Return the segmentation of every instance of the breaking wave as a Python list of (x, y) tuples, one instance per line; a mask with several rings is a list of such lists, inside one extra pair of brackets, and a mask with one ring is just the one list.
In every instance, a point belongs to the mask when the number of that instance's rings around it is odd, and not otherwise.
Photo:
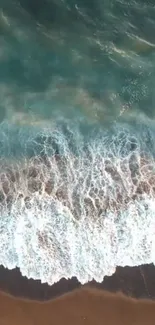
[(154, 126), (135, 123), (114, 123), (107, 126), (86, 127), (85, 123), (78, 124), (63, 122), (47, 128), (25, 126), (21, 128), (5, 123), (1, 124), (0, 133), (0, 243), (0, 263), (10, 269), (19, 267), (23, 275), (52, 284), (59, 281), (62, 277), (69, 278), (76, 276), (82, 284), (94, 279), (100, 283), (104, 276), (113, 274), (117, 266), (132, 266), (147, 263), (155, 262), (155, 169)]

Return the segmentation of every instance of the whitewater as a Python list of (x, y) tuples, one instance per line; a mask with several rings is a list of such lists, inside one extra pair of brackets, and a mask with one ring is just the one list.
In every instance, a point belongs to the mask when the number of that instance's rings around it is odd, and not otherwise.
[(18, 266), (22, 274), (28, 278), (38, 279), (51, 285), (57, 282), (63, 277), (67, 279), (75, 276), (83, 284), (94, 279), (100, 283), (106, 275), (113, 274), (117, 266), (133, 266), (155, 262), (155, 112), (154, 108), (155, 44), (155, 7), (153, 2), (131, 1), (122, 0), (106, 1), (94, 0), (90, 2), (83, 0), (56, 0), (35, 1), (27, 0), (1, 0), (0, 7), (0, 263), (10, 270)]
[(86, 127), (85, 122), (70, 122), (64, 120), (48, 127), (12, 125), (7, 122), (1, 123), (0, 132), (0, 253), (0, 264), (10, 269), (19, 267), (23, 275), (29, 278), (38, 279), (51, 285), (57, 282), (63, 277), (67, 279), (75, 276), (83, 284), (94, 279), (100, 283), (106, 275), (111, 275), (115, 272), (116, 266), (132, 266), (150, 263), (155, 263), (155, 149), (154, 137), (155, 133), (154, 123), (139, 123), (135, 120), (109, 123), (108, 125), (97, 125)]

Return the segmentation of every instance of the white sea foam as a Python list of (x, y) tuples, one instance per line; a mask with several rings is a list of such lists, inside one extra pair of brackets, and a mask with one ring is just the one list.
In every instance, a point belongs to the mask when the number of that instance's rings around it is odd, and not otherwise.
[[(100, 283), (105, 275), (111, 275), (118, 265), (123, 266), (128, 265), (132, 266), (147, 263), (155, 262), (155, 236), (154, 163), (152, 133), (145, 127), (138, 138), (138, 127), (133, 129), (125, 125), (116, 125), (106, 131), (102, 131), (97, 134), (85, 137), (78, 131), (68, 131), (67, 136), (58, 130), (40, 132), (40, 138), (31, 138), (27, 145), (34, 148), (34, 152), (40, 151), (40, 156), (24, 157), (8, 161), (8, 158), (3, 157), (3, 163), (6, 158), (8, 163), (3, 167), (1, 175), (1, 192), (4, 196), (4, 200), (1, 199), (0, 238), (0, 263), (9, 268), (19, 267), (23, 275), (52, 284), (58, 281), (63, 277), (70, 278), (75, 275), (82, 284), (94, 279)], [(6, 190), (6, 182), (9, 182), (9, 190)], [(60, 154), (57, 149), (56, 142), (59, 146)], [(8, 204), (9, 195), (12, 201)], [(7, 164), (11, 170), (11, 175)]]

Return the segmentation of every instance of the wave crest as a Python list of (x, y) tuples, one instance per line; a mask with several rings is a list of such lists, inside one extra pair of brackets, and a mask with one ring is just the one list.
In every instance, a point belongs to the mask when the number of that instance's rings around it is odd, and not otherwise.
[[(154, 201), (155, 191), (154, 150), (151, 130), (143, 127), (143, 132), (132, 126), (116, 124), (106, 129), (101, 129), (90, 133), (81, 131), (78, 127), (73, 129), (65, 126), (51, 130), (40, 130), (28, 135), (19, 155), (19, 151), (14, 153), (11, 135), (3, 131), (3, 138), (6, 145), (2, 147), (10, 151), (10, 161), (7, 154), (1, 154), (0, 193), (0, 239), (1, 244), (0, 255), (0, 263), (9, 268), (19, 267), (23, 275), (52, 284), (58, 281), (63, 277), (70, 278), (75, 275), (82, 284), (94, 279), (100, 283), (105, 275), (111, 275), (115, 270), (116, 266), (135, 265), (154, 262), (155, 224), (155, 210)], [(17, 138), (20, 144), (26, 129), (24, 129)]]

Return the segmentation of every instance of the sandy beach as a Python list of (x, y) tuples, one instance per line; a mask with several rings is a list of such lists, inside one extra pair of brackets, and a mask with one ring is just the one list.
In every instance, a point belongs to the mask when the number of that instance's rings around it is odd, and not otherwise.
[[(15, 297), (20, 298), (41, 301), (46, 301), (53, 300), (62, 296), (68, 293), (83, 287), (78, 280), (74, 277), (68, 280), (63, 278), (58, 282), (51, 286), (46, 283), (43, 283), (39, 280), (29, 279), (21, 274), (20, 270), (18, 268), (9, 270), (1, 265), (0, 268), (0, 290)], [(113, 293), (121, 292), (127, 296), (134, 298), (146, 299), (155, 300), (155, 268), (153, 264), (150, 264), (137, 267), (118, 267), (115, 273), (111, 276), (106, 276), (101, 283), (97, 283), (96, 281), (92, 281), (87, 284), (90, 288), (94, 288)]]
[(2, 265), (0, 268), (0, 325), (50, 325), (73, 324), (78, 325), (85, 324), (92, 325), (96, 324), (117, 325), (142, 325), (144, 324), (155, 325), (155, 286), (154, 279), (155, 269), (153, 265), (143, 265), (145, 266), (130, 268), (131, 267), (118, 268), (113, 276), (105, 278), (103, 282), (99, 284), (94, 281), (83, 286), (74, 278), (67, 280), (63, 279), (52, 286), (45, 284), (41, 284), (41, 282), (23, 277), (18, 269), (11, 270), (5, 269)]
[(46, 302), (40, 302), (14, 298), (1, 292), (0, 295), (0, 325), (16, 325), (20, 324), (25, 325), (41, 325), (45, 324), (47, 325), (66, 324), (68, 325), (73, 324), (78, 325), (87, 324), (92, 325), (96, 324), (98, 325), (102, 324), (111, 325), (142, 325), (146, 324), (153, 325), (155, 324), (155, 302), (147, 300), (138, 300), (126, 297), (121, 294), (113, 294), (97, 289), (92, 289), (86, 286), (76, 290), (69, 294), (65, 294), (60, 298)]

